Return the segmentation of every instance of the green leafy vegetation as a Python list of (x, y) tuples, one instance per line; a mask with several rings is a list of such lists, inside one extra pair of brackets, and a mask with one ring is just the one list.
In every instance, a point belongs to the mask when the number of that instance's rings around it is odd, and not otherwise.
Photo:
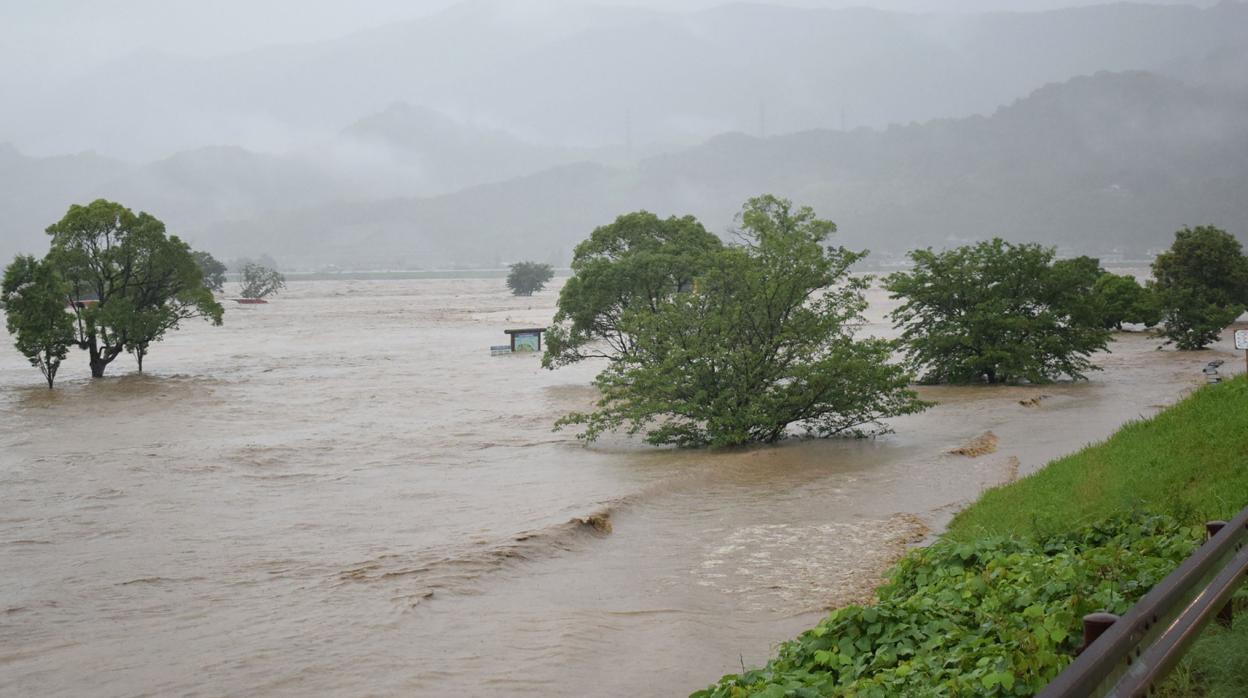
[(1081, 380), (1089, 370), (1097, 370), (1088, 358), (1093, 352), (1105, 350), (1110, 337), (1092, 291), (1100, 273), (1098, 262), (1086, 257), (1054, 263), (1055, 250), (1034, 244), (1012, 244), (999, 238), (938, 253), (928, 249), (910, 252), (913, 270), (891, 274), (885, 286), (902, 304), (890, 315), (901, 332), (907, 358), (926, 383), (962, 383), (1047, 382), (1064, 375)]
[(854, 696), (1033, 695), (1070, 663), (1081, 641), (1081, 616), (1098, 610), (1121, 614), (1198, 547), (1203, 529), (1183, 526), (1168, 517), (1123, 515), (1066, 533), (1035, 538), (982, 538), (970, 543), (948, 539), (910, 553), (895, 567), (888, 584), (880, 588), (874, 606), (852, 606), (835, 611), (812, 630), (781, 646), (777, 657), (763, 669), (726, 677), (711, 689), (693, 694), (698, 698)]
[(1054, 461), (1041, 470), (1006, 487), (990, 490), (953, 520), (947, 536), (966, 541), (986, 536), (1027, 535), (1064, 530), (1125, 511), (1138, 510), (1169, 514), (1190, 522), (1230, 518), (1248, 504), (1248, 408), (1248, 379), (1238, 378), (1199, 390), (1186, 400), (1150, 419), (1125, 424), (1109, 441)]
[(50, 389), (71, 345), (88, 351), (92, 377), (102, 377), (108, 365), (124, 351), (135, 355), (140, 372), (150, 347), (186, 319), (203, 318), (220, 325), (223, 311), (204, 282), (203, 262), (211, 256), (198, 256), (176, 236), (167, 236), (162, 222), (146, 213), (135, 214), (122, 205), (100, 199), (86, 206), (72, 205), (62, 220), (47, 228), (52, 248), (43, 260), (21, 255), (6, 269), (2, 299), (7, 315), (6, 323), (19, 351), (43, 374)]
[(511, 265), (506, 281), (508, 287), (515, 296), (530, 296), (544, 288), (546, 283), (553, 279), (554, 273), (552, 265), (528, 261), (523, 261)]
[(29, 256), (18, 256), (5, 271), (0, 292), (0, 307), (5, 311), (7, 329), (14, 339), (16, 347), (44, 376), (49, 388), (53, 388), (57, 372), (75, 338), (73, 319), (66, 308), (67, 286), (50, 264)]
[[(1248, 433), (1248, 376), (1207, 387), (1153, 418), (1129, 424), (1105, 442), (1056, 461), (1029, 477), (989, 492), (957, 516), (937, 544), (910, 552), (893, 570), (875, 606), (853, 606), (835, 611), (815, 628), (780, 646), (777, 656), (763, 668), (725, 677), (709, 689), (693, 694), (699, 698), (928, 695), (1032, 695), (1071, 661), (1081, 633), (1081, 615), (1099, 610), (1122, 613), (1192, 552), (1202, 539), (1204, 520), (1229, 518), (1248, 504), (1248, 444), (1243, 436)], [(1248, 624), (1240, 620), (1232, 630), (1211, 629), (1168, 681), (1162, 696), (1241, 695), (1248, 673)]]
[[(558, 423), (585, 425), (582, 437), (591, 441), (606, 431), (645, 432), (647, 442), (658, 445), (729, 447), (752, 443), (772, 443), (784, 437), (792, 424), (817, 437), (882, 429), (880, 418), (915, 412), (926, 407), (909, 388), (910, 374), (889, 360), (894, 344), (883, 340), (854, 338), (866, 303), (863, 293), (868, 281), (847, 272), (864, 254), (826, 245), (836, 225), (818, 218), (810, 208), (795, 209), (788, 200), (765, 196), (748, 201), (739, 217), (740, 244), (693, 248), (690, 257), (646, 255), (653, 264), (649, 284), (605, 320), (589, 327), (605, 328), (609, 325), (623, 348), (594, 381), (601, 394), (595, 413), (568, 415)], [(697, 230), (691, 221), (677, 220), (679, 226)]]
[(1171, 248), (1157, 257), (1153, 263), (1154, 287), (1164, 315), (1163, 335), (1183, 350), (1200, 349), (1216, 341), (1222, 330), (1239, 316), (1248, 304), (1248, 261), (1238, 240), (1223, 230), (1210, 226), (1180, 229)]
[(620, 324), (627, 313), (652, 312), (678, 292), (692, 289), (694, 278), (707, 267), (712, 256), (722, 248), (722, 242), (691, 216), (662, 219), (645, 210), (620, 216), (611, 224), (596, 228), (589, 237), (576, 246), (571, 267), (573, 274), (561, 290), (556, 314), (547, 336), (547, 347), (542, 365), (553, 368), (590, 358), (621, 359), (633, 353), (633, 339)]
[[(1051, 463), (1046, 468), (1009, 486), (991, 490), (954, 519), (945, 538), (966, 543), (995, 535), (1036, 536), (1067, 529), (1123, 511), (1161, 512), (1191, 525), (1232, 518), (1248, 504), (1248, 409), (1248, 378), (1241, 377), (1201, 389), (1182, 402), (1151, 419), (1134, 422), (1123, 427), (1112, 439)], [(1159, 696), (1240, 696), (1248, 680), (1248, 626), (1242, 614), (1231, 632), (1212, 625), (1185, 658)], [(1247, 607), (1241, 590), (1240, 608)]]
[(1241, 620), (1248, 611), (1248, 599), (1242, 591), (1233, 604), (1235, 617), (1242, 618), (1229, 629), (1215, 623), (1208, 626), (1165, 682), (1160, 686), (1156, 696), (1160, 698), (1241, 698), (1248, 683), (1248, 622)]
[(240, 294), (245, 299), (262, 299), (275, 294), (286, 287), (286, 281), (284, 275), (270, 267), (255, 263), (248, 263), (243, 267), (242, 276), (242, 288)]
[(72, 205), (64, 217), (46, 230), (51, 237), (51, 249), (45, 260), (65, 282), (68, 293), (65, 300), (74, 314), (75, 344), (88, 352), (92, 377), (102, 377), (108, 365), (125, 350), (135, 354), (141, 371), (143, 359), (151, 345), (186, 319), (203, 318), (220, 325), (223, 311), (203, 282), (203, 273), (189, 246), (177, 237), (166, 234), (164, 223), (144, 211), (137, 215), (120, 204), (101, 199), (84, 206)]
[(214, 292), (220, 292), (224, 290), (227, 268), (225, 264), (219, 261), (208, 252), (200, 251), (194, 251), (193, 255), (202, 273), (204, 286)]
[(1139, 324), (1149, 327), (1157, 325), (1161, 319), (1161, 310), (1155, 294), (1132, 277), (1105, 272), (1097, 276), (1094, 287), (1095, 300), (1099, 303), (1103, 326), (1109, 329), (1123, 329), (1124, 323)]

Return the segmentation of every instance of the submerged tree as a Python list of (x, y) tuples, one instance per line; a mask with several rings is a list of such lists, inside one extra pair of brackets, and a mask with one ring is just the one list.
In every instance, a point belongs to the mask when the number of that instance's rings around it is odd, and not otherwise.
[(286, 287), (284, 275), (272, 268), (249, 262), (242, 270), (242, 284), (241, 297), (248, 299), (262, 299), (275, 294)]
[(575, 249), (571, 266), (573, 274), (561, 291), (553, 325), (548, 333), (543, 365), (552, 368), (590, 358), (623, 359), (633, 353), (632, 339), (621, 323), (625, 314), (632, 311), (654, 312), (677, 293), (692, 290), (694, 278), (707, 267), (713, 255), (722, 249), (722, 242), (691, 216), (662, 219), (646, 210), (619, 216), (613, 223), (598, 228)]
[(836, 226), (818, 218), (810, 208), (794, 209), (789, 201), (766, 196), (750, 200), (739, 215), (742, 243), (701, 250), (696, 277), (691, 273), (682, 285), (675, 279), (649, 302), (624, 305), (612, 319), (614, 329), (629, 340), (595, 381), (602, 395), (594, 413), (568, 415), (559, 424), (584, 424), (583, 438), (593, 440), (606, 431), (624, 428), (630, 433), (644, 432), (651, 444), (722, 447), (774, 442), (785, 436), (792, 424), (817, 437), (882, 430), (879, 419), (917, 411), (925, 407), (908, 387), (910, 377), (903, 368), (889, 362), (892, 344), (883, 340), (854, 338), (866, 304), (863, 293), (867, 280), (850, 276), (847, 269), (864, 254), (824, 245)]
[(7, 329), (13, 337), (16, 347), (44, 376), (49, 388), (53, 388), (58, 370), (75, 340), (73, 316), (68, 311), (66, 302), (67, 292), (66, 284), (57, 275), (52, 266), (31, 256), (19, 256), (6, 269), (0, 289), (0, 305), (5, 311)]
[(53, 242), (47, 261), (67, 284), (67, 300), (74, 314), (75, 344), (88, 352), (92, 377), (103, 377), (106, 367), (124, 351), (134, 352), (141, 362), (151, 345), (186, 319), (203, 318), (221, 325), (223, 310), (204, 285), (202, 272), (190, 248), (176, 236), (167, 236), (163, 222), (146, 213), (135, 214), (120, 204), (100, 199), (86, 206), (73, 205), (62, 220), (46, 229)]
[(890, 315), (901, 332), (907, 356), (926, 382), (1048, 382), (1062, 375), (1081, 380), (1089, 370), (1097, 370), (1088, 358), (1093, 352), (1105, 350), (1110, 338), (1093, 293), (1100, 265), (1087, 258), (1054, 263), (1055, 250), (1032, 244), (1015, 245), (998, 239), (937, 253), (930, 249), (911, 251), (914, 269), (889, 275), (885, 287), (903, 303)]
[(553, 268), (548, 264), (529, 261), (523, 261), (511, 265), (506, 281), (508, 287), (515, 296), (530, 296), (544, 288), (546, 283), (550, 281), (554, 275)]
[(1119, 275), (1106, 272), (1097, 277), (1094, 287), (1095, 298), (1100, 304), (1103, 326), (1110, 329), (1122, 329), (1124, 323), (1141, 324), (1147, 327), (1153, 327), (1161, 321), (1161, 311), (1156, 296), (1150, 289), (1143, 286), (1131, 276)]
[(1164, 320), (1162, 334), (1183, 350), (1200, 349), (1218, 340), (1222, 330), (1240, 315), (1248, 304), (1248, 261), (1238, 240), (1223, 230), (1209, 225), (1177, 230), (1173, 246), (1155, 259), (1152, 266), (1154, 278), (1153, 287), (1161, 307)]
[(213, 257), (210, 253), (202, 251), (194, 251), (193, 255), (201, 271), (205, 287), (214, 292), (220, 292), (224, 290), (227, 269), (226, 265)]

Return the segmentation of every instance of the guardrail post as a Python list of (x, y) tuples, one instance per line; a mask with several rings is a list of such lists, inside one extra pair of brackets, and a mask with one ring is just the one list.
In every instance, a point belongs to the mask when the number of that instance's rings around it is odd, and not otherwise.
[(1207, 530), (1211, 538), (1148, 592), (1119, 619), (1107, 613), (1090, 614), (1084, 617), (1084, 642), (1075, 659), (1037, 695), (1041, 698), (1084, 698), (1095, 695), (1131, 696), (1137, 698), (1153, 695), (1154, 688), (1181, 659), (1209, 622), (1220, 616), (1224, 622), (1230, 617), (1227, 605), (1248, 581), (1248, 506), (1229, 523), (1209, 522)]
[[(1228, 628), (1233, 626), (1233, 607), (1232, 602), (1229, 602), (1220, 610), (1215, 619), (1221, 625)], [(1211, 539), (1219, 533), (1227, 524), (1225, 521), (1215, 520), (1206, 523), (1207, 541)]]
[(1083, 644), (1078, 653), (1083, 652), (1118, 620), (1120, 616), (1110, 613), (1099, 612), (1090, 614), (1084, 616), (1083, 621), (1084, 635)]

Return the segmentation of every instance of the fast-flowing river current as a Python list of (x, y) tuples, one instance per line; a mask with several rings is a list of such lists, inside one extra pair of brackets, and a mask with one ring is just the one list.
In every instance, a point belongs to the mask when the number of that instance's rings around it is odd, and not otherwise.
[[(864, 597), (889, 562), (981, 492), (1112, 433), (1124, 421), (1155, 413), (1204, 380), (1199, 370), (1214, 357), (1243, 363), (1228, 353), (1155, 351), (1159, 340), (1122, 334), (1087, 383), (1026, 387), (924, 388), (936, 408), (890, 422), (896, 433), (869, 440), (791, 441), (777, 447), (728, 452), (658, 451), (615, 437), (589, 448), (551, 425), (560, 415), (592, 405), (594, 364), (547, 372), (536, 355), (491, 356), (489, 347), (507, 342), (503, 329), (546, 325), (552, 317), (559, 284), (529, 299), (509, 296), (500, 278), (297, 282), (267, 306), (229, 306), (224, 328), (193, 322), (153, 349), (140, 376), (130, 356), (117, 359), (104, 380), (92, 381), (80, 355), (67, 363), (53, 392), (0, 333), (0, 694), (16, 696), (263, 695), (661, 696), (689, 694), (727, 672), (764, 662), (775, 644), (814, 624), (827, 607)], [(887, 334), (888, 299), (874, 291), (867, 332)]]

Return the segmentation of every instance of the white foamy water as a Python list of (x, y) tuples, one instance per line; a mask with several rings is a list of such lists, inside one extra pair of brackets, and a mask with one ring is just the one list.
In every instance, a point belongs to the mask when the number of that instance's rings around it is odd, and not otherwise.
[[(1091, 383), (1030, 388), (945, 388), (924, 391), (939, 407), (894, 422), (897, 434), (866, 441), (793, 442), (774, 448), (718, 453), (649, 450), (617, 438), (589, 450), (550, 425), (563, 413), (591, 405), (593, 365), (544, 372), (536, 356), (490, 357), (488, 346), (505, 342), (502, 329), (547, 324), (558, 288), (531, 298), (512, 298), (498, 279), (438, 280), (298, 282), (267, 307), (229, 307), (222, 329), (193, 323), (153, 350), (140, 377), (123, 356), (101, 381), (89, 381), (81, 356), (65, 367), (57, 390), (49, 392), (4, 336), (0, 353), (0, 693), (7, 695), (680, 695), (701, 687), (725, 672), (765, 660), (773, 644), (812, 624), (826, 606), (860, 598), (896, 553), (981, 490), (1109, 433), (1126, 419), (1151, 413), (1200, 381), (1199, 367), (1220, 354), (1155, 352), (1156, 341), (1137, 335), (1118, 342)], [(947, 452), (990, 429), (1001, 439), (997, 453), (973, 459)], [(1049, 397), (1033, 408), (1018, 403), (1041, 393)], [(888, 302), (876, 297), (876, 321)]]

